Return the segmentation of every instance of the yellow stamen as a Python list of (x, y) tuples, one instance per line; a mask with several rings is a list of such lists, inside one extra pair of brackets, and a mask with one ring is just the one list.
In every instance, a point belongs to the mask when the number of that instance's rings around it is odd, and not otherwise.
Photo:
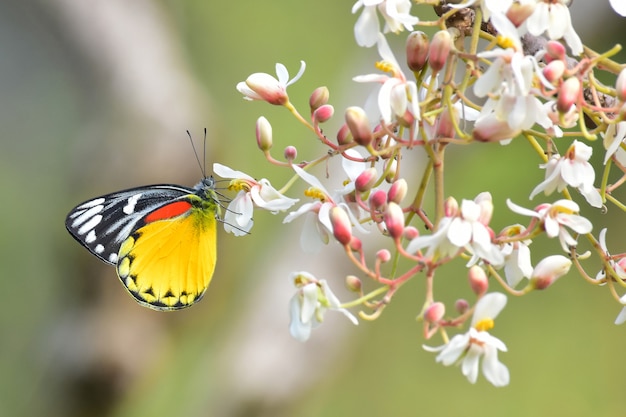
[(487, 331), (493, 328), (494, 326), (494, 320), (490, 318), (486, 318), (479, 321), (474, 325), (475, 329), (479, 331)]
[(304, 191), (304, 195), (311, 198), (317, 199), (323, 202), (327, 200), (326, 196), (322, 191), (317, 188), (313, 187), (311, 187)]
[(247, 192), (250, 191), (250, 185), (247, 181), (238, 179), (234, 179), (229, 183), (228, 188), (231, 191), (240, 191), (242, 190)]

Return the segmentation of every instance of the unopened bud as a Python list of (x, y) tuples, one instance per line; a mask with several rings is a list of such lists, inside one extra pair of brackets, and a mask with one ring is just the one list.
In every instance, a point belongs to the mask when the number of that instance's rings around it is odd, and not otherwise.
[(352, 251), (360, 252), (362, 249), (362, 243), (360, 239), (353, 235), (349, 245), (349, 246)]
[(384, 165), (384, 169), (386, 173), (385, 180), (389, 183), (393, 182), (396, 177), (397, 171), (397, 162), (395, 158), (393, 159), (389, 159), (385, 160)]
[(391, 237), (395, 239), (400, 239), (403, 234), (405, 224), (405, 220), (403, 211), (401, 207), (397, 204), (393, 202), (389, 202), (383, 216), (383, 220), (386, 226), (388, 232)]
[(326, 104), (326, 105), (321, 106), (314, 111), (313, 114), (313, 118), (319, 122), (319, 123), (323, 123), (327, 121), (332, 117), (334, 113), (334, 109), (332, 105), (330, 105)]
[(348, 275), (346, 278), (346, 287), (351, 291), (356, 292), (360, 292), (362, 287), (362, 281), (357, 277), (353, 275)]
[(566, 68), (565, 62), (561, 60), (554, 60), (545, 66), (542, 71), (546, 79), (552, 83), (554, 83), (560, 79), (565, 72)]
[(342, 125), (337, 134), (337, 141), (338, 145), (346, 145), (353, 142), (353, 137), (346, 123)]
[(387, 202), (387, 196), (384, 190), (376, 190), (375, 192), (371, 193), (369, 200), (369, 204), (371, 209), (374, 210), (379, 210), (383, 208)]
[(429, 45), (429, 40), (427, 35), (421, 31), (414, 31), (407, 37), (406, 48), (407, 65), (412, 71), (417, 72), (423, 69), (428, 59)]
[(458, 299), (455, 303), (455, 310), (460, 314), (462, 314), (466, 312), (469, 308), (469, 304), (467, 300), (463, 299)]
[(377, 171), (374, 167), (370, 167), (362, 172), (355, 180), (355, 190), (359, 192), (364, 193), (368, 191), (373, 187), (376, 182), (378, 178)]
[(425, 310), (424, 315), (424, 320), (429, 323), (436, 323), (440, 321), (444, 317), (445, 313), (445, 305), (440, 302), (434, 302)]
[(408, 191), (408, 186), (406, 180), (401, 178), (395, 181), (394, 181), (389, 190), (387, 194), (388, 201), (393, 202), (400, 204), (406, 195)]
[(468, 274), (469, 279), (470, 287), (474, 293), (478, 296), (480, 296), (486, 292), (488, 288), (488, 281), (487, 276), (483, 268), (477, 265), (474, 265), (469, 269)]
[(562, 83), (558, 90), (558, 96), (556, 104), (557, 110), (562, 113), (568, 112), (572, 105), (576, 104), (580, 98), (581, 90), (581, 84), (580, 80), (576, 77), (570, 77)]
[(447, 61), (450, 57), (450, 52), (453, 40), (450, 34), (447, 30), (440, 30), (434, 35), (429, 47), (428, 58), (429, 65), (434, 72), (438, 72), (443, 69)]
[(506, 13), (506, 17), (518, 28), (523, 24), (530, 15), (532, 15), (535, 9), (535, 4), (524, 4), (514, 3), (513, 2)]
[(257, 119), (256, 126), (256, 138), (259, 149), (265, 152), (270, 150), (272, 146), (273, 142), (272, 127), (268, 120), (262, 116)]
[(436, 137), (441, 138), (454, 138), (456, 134), (453, 121), (453, 118), (458, 121), (458, 117), (456, 109), (454, 107), (450, 107), (445, 109), (439, 116), (437, 120), (436, 131)]
[(419, 235), (419, 231), (413, 226), (406, 226), (404, 230), (404, 238), (410, 241), (418, 237)]
[(366, 146), (372, 142), (373, 137), (369, 122), (364, 110), (359, 107), (353, 107), (346, 108), (345, 117), (346, 123), (354, 139), (359, 145)]
[(444, 205), (444, 215), (447, 217), (453, 217), (457, 215), (459, 211), (459, 206), (457, 200), (453, 197), (449, 197), (445, 200)]
[(388, 249), (381, 249), (376, 253), (376, 257), (380, 262), (384, 263), (389, 262), (390, 258), (391, 260), (391, 255)]
[(519, 129), (512, 129), (506, 120), (499, 120), (497, 116), (487, 116), (477, 120), (472, 131), (472, 139), (482, 142), (496, 142), (510, 139), (518, 135), (522, 131)]
[(295, 160), (297, 156), (297, 151), (296, 147), (289, 145), (291, 146), (287, 146), (284, 151), (284, 156), (286, 160), (291, 161)]
[(571, 267), (572, 261), (566, 257), (561, 255), (553, 255), (545, 258), (536, 265), (531, 276), (530, 282), (529, 284), (532, 288), (542, 290), (550, 286), (559, 278), (567, 273)]
[(315, 89), (311, 95), (309, 101), (311, 112), (313, 112), (322, 106), (327, 104), (329, 99), (329, 91), (326, 86), (322, 86)]
[(564, 45), (557, 41), (550, 40), (546, 43), (545, 47), (546, 53), (544, 57), (547, 63), (549, 63), (554, 60), (558, 60), (565, 61), (566, 57), (566, 51)]
[(616, 96), (621, 102), (625, 102), (626, 100), (626, 69), (623, 69), (620, 73), (616, 81)]
[(351, 229), (352, 229), (351, 223), (348, 214), (340, 207), (335, 206), (330, 209), (329, 216), (333, 231), (334, 236), (338, 242), (345, 246), (350, 244), (352, 237)]

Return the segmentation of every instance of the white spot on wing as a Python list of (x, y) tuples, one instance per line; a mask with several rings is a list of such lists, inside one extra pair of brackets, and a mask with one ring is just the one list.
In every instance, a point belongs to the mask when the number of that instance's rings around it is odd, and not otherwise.
[(142, 193), (138, 193), (128, 198), (128, 203), (123, 208), (123, 212), (128, 215), (133, 213), (138, 200), (139, 200), (142, 195)]
[(118, 255), (114, 253), (111, 253), (109, 256), (109, 261), (114, 264), (117, 263), (118, 257)]
[(104, 247), (102, 244), (97, 244), (95, 248), (94, 247), (94, 252), (100, 254), (104, 251), (105, 248)]
[(98, 225), (102, 219), (102, 215), (96, 215), (92, 217), (77, 230), (78, 235), (82, 235), (90, 231)]
[[(97, 237), (94, 230), (92, 228), (92, 230), (88, 232), (84, 240), (86, 244), (87, 243), (91, 243), (95, 241)], [(101, 246), (100, 244), (99, 246)]]
[[(101, 220), (102, 216), (96, 216), (99, 213), (103, 210), (104, 206), (102, 205), (99, 205), (92, 207), (87, 210), (83, 212), (77, 217), (76, 217), (72, 223), (72, 228), (76, 228), (86, 222), (91, 223), (95, 217), (99, 218), (98, 222), (93, 225), (94, 227)], [(88, 230), (86, 230), (82, 233), (84, 233)], [(82, 234), (81, 232), (78, 233)]]
[(83, 209), (87, 209), (96, 206), (100, 205), (105, 202), (105, 198), (101, 197), (86, 202), (76, 208), (76, 210)]

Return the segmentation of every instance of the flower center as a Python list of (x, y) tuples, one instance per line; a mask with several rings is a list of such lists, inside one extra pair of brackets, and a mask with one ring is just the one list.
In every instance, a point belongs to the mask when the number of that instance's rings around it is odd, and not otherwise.
[(304, 191), (304, 195), (311, 198), (321, 200), (319, 201), (323, 202), (327, 201), (327, 198), (324, 192), (323, 193), (320, 189), (313, 187), (311, 187)]
[(485, 318), (477, 322), (474, 326), (476, 330), (481, 331), (487, 331), (493, 328), (494, 327), (494, 323), (493, 319), (489, 318)]
[(228, 188), (231, 191), (240, 191), (242, 190), (247, 192), (250, 191), (250, 185), (247, 181), (239, 179), (234, 179), (236, 180), (233, 180), (229, 183)]

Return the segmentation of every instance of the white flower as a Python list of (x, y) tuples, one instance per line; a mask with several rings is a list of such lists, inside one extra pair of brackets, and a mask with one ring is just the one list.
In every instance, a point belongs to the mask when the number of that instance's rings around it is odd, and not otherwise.
[(615, 12), (622, 16), (626, 16), (626, 2), (623, 0), (610, 0), (610, 3)]
[(275, 214), (279, 211), (287, 210), (299, 200), (289, 198), (279, 193), (270, 183), (267, 179), (262, 179), (258, 182), (248, 175), (240, 171), (237, 171), (216, 162), (213, 166), (213, 171), (222, 178), (228, 178), (232, 179), (228, 188), (231, 190), (237, 190), (238, 194), (233, 198), (229, 204), (224, 217), (224, 230), (237, 236), (245, 235), (249, 232), (253, 225), (252, 215), (254, 206), (267, 210)]
[(588, 162), (592, 154), (592, 148), (579, 141), (575, 140), (564, 156), (553, 155), (547, 163), (540, 166), (546, 169), (545, 180), (541, 183), (537, 185), (531, 193), (530, 199), (543, 191), (547, 196), (556, 190), (560, 192), (568, 186), (577, 188), (591, 206), (596, 207), (602, 207), (602, 199), (598, 190), (594, 187), (595, 173), (592, 165)]
[(568, 6), (571, 0), (531, 0), (535, 5), (535, 9), (532, 15), (526, 21), (528, 32), (535, 36), (539, 36), (546, 31), (550, 40), (557, 40), (563, 38), (570, 48), (573, 55), (578, 56), (583, 52), (583, 46), (580, 38), (573, 28), (570, 14)]
[(377, 67), (382, 70), (389, 73), (391, 75), (380, 74), (380, 73), (356, 76), (352, 79), (357, 82), (374, 82), (382, 84), (378, 94), (378, 105), (383, 121), (387, 124), (398, 119), (406, 119), (407, 111), (414, 121), (420, 120), (420, 116), (417, 85), (414, 81), (408, 81), (383, 35), (378, 35), (378, 51), (383, 61), (377, 63)]
[(410, 15), (411, 0), (358, 0), (352, 7), (353, 15), (363, 6), (363, 10), (355, 25), (354, 30), (355, 38), (359, 46), (370, 47), (374, 45), (377, 41), (379, 30), (379, 24), (377, 10), (381, 14), (385, 21), (384, 33), (391, 32), (398, 33), (404, 29), (413, 30), (413, 26), (419, 22), (419, 18)]
[(333, 310), (341, 312), (354, 324), (358, 324), (357, 318), (346, 309), (341, 307), (341, 303), (331, 290), (325, 280), (318, 280), (313, 276), (306, 272), (296, 272), (291, 275), (290, 279), (298, 290), (292, 298), (290, 302), (290, 315), (291, 319), (289, 329), (292, 336), (297, 340), (303, 342), (307, 340), (310, 336), (312, 329), (318, 326), (322, 323), (324, 314), (328, 310)]
[(626, 294), (620, 298), (620, 303), (624, 306), (616, 318), (614, 323), (617, 325), (623, 324), (626, 320)]
[(447, 344), (435, 348), (423, 346), (426, 351), (439, 352), (436, 361), (441, 363), (446, 367), (460, 362), (463, 375), (472, 383), (476, 382), (479, 370), (479, 364), (482, 357), (482, 372), (486, 379), (495, 386), (499, 387), (508, 385), (510, 380), (508, 368), (498, 360), (498, 351), (507, 351), (506, 345), (502, 341), (487, 332), (494, 326), (494, 320), (508, 302), (506, 296), (501, 293), (488, 293), (477, 302), (471, 323), (471, 327), (467, 333), (454, 336)]
[[(515, 288), (523, 278), (530, 278), (533, 271), (531, 260), (531, 255), (529, 247), (531, 240), (526, 240), (513, 242), (504, 244), (501, 249), (504, 259), (504, 270), (506, 279), (509, 286)], [(526, 229), (520, 225), (515, 225), (507, 228), (507, 235), (515, 235), (524, 233)]]
[(561, 255), (551, 255), (541, 260), (534, 268), (532, 274), (530, 281), (530, 285), (536, 289), (544, 290), (551, 285), (559, 278), (568, 273), (572, 263), (571, 259)]
[[(606, 235), (607, 229), (603, 228), (600, 232), (598, 241), (601, 248), (609, 264), (616, 274), (618, 278), (622, 280), (626, 280), (626, 258), (622, 257), (617, 262), (610, 254), (606, 242)], [(596, 274), (595, 280), (604, 280), (606, 277), (606, 271), (604, 267)], [(604, 285), (605, 283), (599, 284)]]
[(419, 236), (411, 241), (405, 250), (410, 253), (414, 253), (425, 247), (429, 247), (425, 257), (436, 259), (440, 257), (448, 257), (456, 255), (460, 249), (466, 249), (472, 253), (478, 258), (483, 259), (492, 264), (499, 265), (504, 262), (504, 258), (498, 247), (492, 243), (490, 231), (487, 226), (491, 216), (492, 207), (490, 194), (482, 193), (474, 201), (468, 200), (463, 200), (459, 211), (449, 216), (442, 218), (434, 234)]
[(626, 122), (621, 121), (616, 124), (610, 124), (607, 128), (606, 132), (602, 133), (603, 139), (603, 144), (607, 152), (605, 155), (604, 163), (605, 165), (612, 156), (623, 166), (626, 166), (626, 151), (621, 146), (624, 142), (626, 135)]
[(575, 232), (579, 234), (585, 234), (591, 232), (593, 225), (589, 220), (577, 214), (579, 211), (579, 207), (574, 201), (563, 199), (551, 204), (542, 204), (531, 210), (519, 206), (507, 199), (507, 204), (512, 211), (520, 214), (536, 218), (542, 223), (547, 236), (551, 238), (558, 236), (562, 247), (564, 251), (569, 252), (569, 246), (576, 246), (577, 242), (569, 233), (566, 228), (570, 228)]
[(531, 91), (535, 74), (546, 88), (553, 88), (541, 73), (534, 57), (524, 54), (518, 29), (509, 20), (505, 15), (498, 13), (492, 16), (491, 21), (498, 31), (498, 43), (504, 47), (478, 54), (482, 58), (494, 57), (494, 61), (487, 71), (478, 79), (474, 86), (474, 93), (479, 97), (489, 96), (476, 123), (480, 126), (485, 123), (483, 119), (489, 120), (491, 124), (495, 123), (493, 117), (500, 121), (506, 121), (512, 131), (529, 129), (537, 122), (546, 129), (554, 124), (549, 118), (546, 110), (541, 102)]
[(318, 179), (314, 176), (308, 173), (294, 164), (293, 168), (299, 177), (307, 182), (311, 186), (304, 194), (317, 200), (313, 202), (304, 204), (294, 212), (291, 212), (284, 218), (283, 223), (288, 223), (303, 215), (307, 215), (300, 239), (301, 246), (304, 251), (310, 253), (315, 253), (319, 251), (323, 244), (327, 244), (333, 231), (332, 223), (330, 219), (330, 212), (331, 208), (336, 206), (340, 207), (347, 212), (352, 224), (363, 230), (358, 221), (346, 203), (337, 203)]
[(299, 71), (295, 77), (290, 80), (288, 71), (284, 65), (280, 63), (276, 63), (276, 72), (278, 79), (266, 73), (255, 73), (251, 75), (245, 81), (237, 83), (236, 89), (244, 95), (244, 99), (249, 100), (261, 100), (276, 105), (285, 105), (289, 100), (286, 92), (286, 88), (297, 81), (302, 75), (306, 67), (305, 61), (301, 61), (301, 66)]

